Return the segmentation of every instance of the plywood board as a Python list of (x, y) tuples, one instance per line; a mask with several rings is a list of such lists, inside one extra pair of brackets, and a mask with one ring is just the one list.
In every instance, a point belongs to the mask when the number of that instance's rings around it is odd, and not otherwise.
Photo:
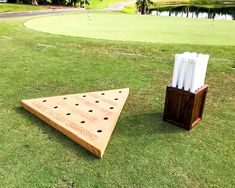
[(105, 150), (112, 133), (129, 93), (129, 88), (124, 88), (126, 89), (122, 89), (103, 91), (86, 93), (69, 95), (49, 97), (26, 100), (22, 100), (21, 103), (22, 107), (44, 121), (70, 138), (91, 152), (95, 155), (100, 158), (103, 156)]

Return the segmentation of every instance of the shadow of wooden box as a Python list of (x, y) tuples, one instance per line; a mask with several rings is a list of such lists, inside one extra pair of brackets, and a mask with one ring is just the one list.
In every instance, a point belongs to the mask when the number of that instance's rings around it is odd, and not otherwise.
[(191, 92), (169, 86), (167, 86), (166, 91), (165, 103), (163, 120), (167, 122), (183, 128), (189, 130), (193, 128), (200, 121), (202, 117), (208, 89), (208, 85), (204, 85), (202, 88), (198, 89), (195, 93), (191, 93)]

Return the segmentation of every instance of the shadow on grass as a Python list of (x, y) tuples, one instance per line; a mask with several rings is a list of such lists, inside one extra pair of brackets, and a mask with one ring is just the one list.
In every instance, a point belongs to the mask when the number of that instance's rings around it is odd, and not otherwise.
[(128, 116), (120, 119), (119, 124), (121, 124), (124, 126), (120, 126), (119, 130), (118, 130), (120, 134), (126, 134), (129, 136), (139, 136), (157, 134), (175, 134), (187, 132), (187, 131), (183, 129), (163, 121), (163, 113), (161, 112), (157, 112), (155, 113), (144, 113), (133, 115)]
[[(132, 137), (146, 136), (154, 134), (175, 134), (185, 132), (185, 130), (169, 124), (162, 121), (163, 115), (161, 111), (156, 113), (144, 113), (133, 115), (129, 115), (123, 118), (118, 121), (119, 126), (116, 128), (115, 134), (120, 134), (125, 135), (128, 137)], [(16, 107), (15, 110), (17, 113), (21, 114), (23, 118), (27, 118), (31, 124), (40, 128), (43, 134), (47, 134), (49, 139), (53, 140), (57, 142), (62, 145), (62, 147), (73, 152), (79, 152), (79, 154), (84, 160), (88, 160), (93, 161), (98, 159), (88, 151), (82, 147), (78, 144), (74, 142), (66, 136), (61, 133), (38, 118), (22, 108), (23, 107)]]
[(78, 144), (73, 141), (66, 136), (55, 129), (43, 121), (27, 111), (21, 107), (17, 107), (13, 110), (16, 112), (22, 115), (22, 118), (26, 118), (33, 126), (38, 126), (38, 128), (40, 128), (43, 134), (47, 134), (49, 139), (53, 140), (59, 143), (64, 148), (73, 152), (76, 151), (76, 154), (78, 150), (80, 155), (85, 160), (89, 160), (93, 161), (99, 159), (93, 155), (88, 151), (82, 147)]

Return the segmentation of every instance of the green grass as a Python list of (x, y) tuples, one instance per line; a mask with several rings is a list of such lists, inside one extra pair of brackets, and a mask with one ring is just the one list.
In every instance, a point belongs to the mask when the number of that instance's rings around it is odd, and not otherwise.
[(113, 3), (115, 3), (123, 1), (128, 1), (126, 0), (101, 0), (103, 1), (99, 0), (91, 0), (90, 3), (90, 5), (88, 7), (91, 9), (102, 8), (106, 8)]
[(91, 13), (90, 22), (87, 14), (81, 14), (57, 16), (39, 18), (28, 21), (25, 25), (30, 28), (37, 30), (55, 34), (75, 36), (113, 40), (130, 41), (152, 42), (173, 43), (196, 44), (230, 45), (235, 45), (235, 25), (233, 21), (217, 21), (206, 19), (189, 19), (174, 17), (159, 17), (144, 15), (109, 14), (99, 13)]
[(131, 5), (125, 6), (123, 10), (121, 12), (128, 14), (136, 14), (137, 13), (137, 9), (135, 4), (133, 4)]
[[(3, 12), (12, 12), (23, 11), (40, 10), (47, 9), (47, 7), (42, 5), (43, 6), (37, 6), (22, 4), (14, 4), (4, 3), (0, 3), (0, 13)], [(128, 1), (126, 0), (95, 0), (91, 0), (90, 3), (86, 8), (91, 9), (102, 8), (106, 8), (113, 3), (114, 3), (122, 1)], [(79, 4), (78, 2), (77, 6)]]
[[(0, 97), (0, 144), (1, 148), (0, 157), (0, 177), (1, 187), (135, 187), (232, 187), (235, 183), (234, 175), (235, 163), (234, 143), (235, 105), (235, 62), (235, 46), (192, 45), (110, 41), (53, 35), (35, 31), (25, 28), (23, 24), (26, 18), (19, 19), (0, 20), (0, 58)], [(20, 100), (25, 99), (118, 88), (130, 87), (130, 95), (119, 119), (103, 158), (99, 160), (84, 149), (20, 107)], [(174, 55), (185, 51), (193, 51), (210, 54), (211, 58), (209, 63), (206, 82), (209, 86), (209, 91), (201, 123), (189, 132), (166, 123), (162, 121), (165, 92), (165, 87), (171, 81)], [(38, 46), (37, 43), (56, 46), (54, 48)], [(8, 39), (1, 36), (12, 37)], [(225, 35), (223, 40), (228, 40)]]
[(189, 0), (152, 0), (152, 2), (162, 4), (171, 3), (169, 4), (173, 3), (177, 3), (175, 4), (181, 3), (179, 4), (184, 3), (188, 3), (191, 1)]
[(0, 3), (0, 13), (3, 12), (10, 12), (25, 11), (37, 10), (41, 10), (46, 9), (46, 7), (40, 6), (27, 5), (19, 4), (14, 4)]

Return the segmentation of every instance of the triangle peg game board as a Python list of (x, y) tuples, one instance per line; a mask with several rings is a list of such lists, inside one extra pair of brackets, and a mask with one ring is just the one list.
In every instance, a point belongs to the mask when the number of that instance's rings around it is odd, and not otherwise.
[(91, 152), (98, 157), (101, 158), (103, 155), (109, 140), (114, 129), (119, 116), (125, 103), (129, 93), (129, 88), (124, 88), (126, 89), (121, 89), (104, 91), (58, 96), (26, 100), (22, 100), (21, 103), (22, 107), (44, 121), (77, 143)]

